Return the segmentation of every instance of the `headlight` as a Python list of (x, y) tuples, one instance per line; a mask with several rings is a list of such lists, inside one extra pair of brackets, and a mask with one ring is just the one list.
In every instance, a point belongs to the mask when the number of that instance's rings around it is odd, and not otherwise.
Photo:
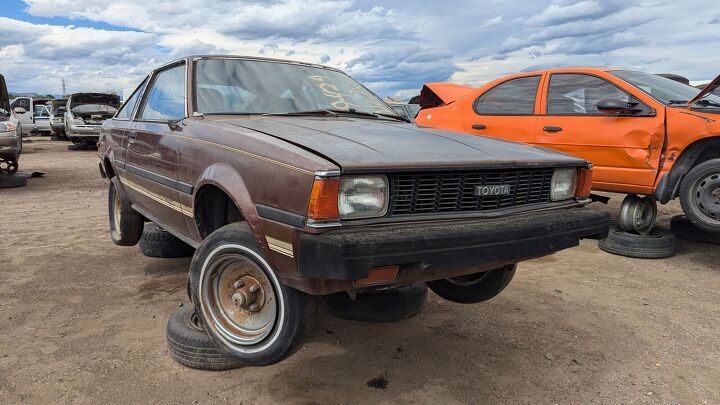
[(56, 124), (60, 124), (63, 123), (63, 118), (61, 117), (55, 117), (57, 118), (52, 118), (51, 122)]
[(16, 129), (16, 125), (14, 123), (6, 122), (0, 122), (0, 132), (8, 132), (13, 131), (13, 133)]
[(341, 179), (340, 189), (338, 196), (338, 210), (341, 219), (350, 219), (380, 217), (386, 214), (388, 203), (388, 181), (386, 176), (346, 176)]
[(577, 168), (562, 168), (554, 171), (551, 183), (551, 201), (557, 201), (566, 200), (574, 197), (576, 189), (577, 175)]
[(72, 118), (71, 120), (70, 118), (71, 124), (76, 125), (84, 125), (85, 123), (83, 119), (79, 118)]

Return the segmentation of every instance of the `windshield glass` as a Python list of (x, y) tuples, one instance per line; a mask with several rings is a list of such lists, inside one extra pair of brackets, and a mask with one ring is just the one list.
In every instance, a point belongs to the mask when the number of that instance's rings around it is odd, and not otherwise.
[[(611, 71), (609, 73), (627, 82), (653, 97), (655, 99), (665, 105), (674, 106), (680, 106), (697, 96), (700, 90), (691, 86), (663, 77), (647, 73), (634, 71)], [(697, 105), (704, 107), (720, 107), (720, 97), (712, 94), (706, 94)]]
[(89, 113), (94, 112), (107, 113), (111, 113), (113, 114), (118, 110), (114, 107), (109, 105), (103, 104), (82, 104), (76, 106), (72, 108), (72, 112), (77, 113)]
[(332, 70), (288, 63), (251, 60), (227, 59), (204, 59), (196, 62), (195, 96), (196, 111), (208, 114), (246, 114), (289, 113), (316, 110), (349, 110), (396, 115), (381, 99), (345, 74)]

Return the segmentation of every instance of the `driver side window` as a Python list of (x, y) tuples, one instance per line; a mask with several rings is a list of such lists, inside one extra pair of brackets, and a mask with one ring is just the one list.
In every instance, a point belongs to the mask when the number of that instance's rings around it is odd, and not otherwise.
[(626, 102), (630, 102), (630, 95), (613, 84), (597, 77), (583, 74), (563, 74), (551, 74), (547, 100), (547, 115), (592, 115), (607, 116), (596, 108), (599, 101), (607, 99), (621, 100)]
[(168, 120), (181, 119), (185, 117), (185, 63), (162, 71), (156, 74), (144, 100), (139, 116), (140, 120)]

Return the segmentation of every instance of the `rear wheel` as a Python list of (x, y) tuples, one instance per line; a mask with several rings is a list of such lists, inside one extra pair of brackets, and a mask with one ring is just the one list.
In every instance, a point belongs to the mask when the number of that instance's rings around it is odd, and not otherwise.
[(312, 329), (317, 310), (317, 302), (315, 297), (285, 286), (266, 260), (258, 246), (254, 235), (246, 223), (236, 223), (222, 227), (207, 237), (200, 246), (191, 263), (190, 275), (194, 305), (203, 322), (204, 327), (215, 343), (217, 347), (240, 364), (252, 366), (270, 365), (281, 361), (296, 351)]
[(114, 177), (110, 181), (108, 196), (108, 204), (110, 231), (111, 239), (115, 245), (126, 246), (132, 246), (138, 243), (142, 235), (145, 218), (133, 209), (132, 209), (130, 200), (125, 196), (120, 185), (118, 178)]
[(513, 278), (518, 265), (513, 264), (493, 270), (455, 277), (427, 282), (430, 289), (441, 297), (447, 300), (458, 303), (477, 303), (489, 300), (497, 295), (507, 287)]
[(189, 245), (171, 234), (154, 223), (146, 223), (139, 243), (139, 247), (143, 255), (150, 257), (167, 258), (191, 257), (194, 253), (194, 249)]
[(712, 233), (720, 234), (720, 159), (713, 159), (704, 162), (696, 166), (687, 173), (681, 184), (680, 197), (682, 207), (685, 213), (692, 222), (699, 228)]

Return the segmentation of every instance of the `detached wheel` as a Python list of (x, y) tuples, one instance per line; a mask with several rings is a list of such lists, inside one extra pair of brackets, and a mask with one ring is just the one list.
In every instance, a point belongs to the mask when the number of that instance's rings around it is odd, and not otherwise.
[(711, 233), (720, 234), (720, 159), (713, 159), (704, 162), (696, 166), (687, 173), (681, 184), (680, 195), (681, 204), (684, 211), (688, 218), (699, 228)]
[(642, 197), (634, 195), (627, 195), (621, 205), (619, 220), (619, 226), (624, 232), (635, 233), (641, 235), (645, 235), (649, 234), (655, 224), (657, 216), (657, 205), (654, 199), (648, 196)]
[(694, 241), (707, 243), (720, 244), (720, 234), (712, 233), (699, 228), (694, 224), (685, 216), (678, 215), (672, 218), (670, 224), (670, 230), (677, 238)]
[(0, 188), (10, 188), (23, 187), (27, 185), (27, 180), (25, 176), (11, 175), (0, 175)]
[(17, 157), (13, 158), (15, 159), (10, 159), (0, 158), (0, 175), (13, 175), (17, 173), (19, 167)]
[(513, 278), (516, 271), (517, 265), (513, 264), (497, 269), (467, 275), (427, 282), (430, 289), (442, 298), (453, 302), (466, 304), (483, 302), (493, 298), (506, 288)]
[(130, 201), (123, 192), (117, 177), (113, 177), (110, 182), (108, 196), (108, 204), (110, 231), (111, 240), (114, 244), (122, 246), (132, 246), (138, 243), (142, 235), (143, 227), (145, 221), (144, 217), (133, 209)]
[(166, 258), (170, 258), (191, 257), (195, 251), (192, 247), (160, 227), (153, 223), (145, 223), (142, 235), (139, 241), (139, 247), (142, 254), (149, 257)]
[(270, 266), (257, 245), (256, 238), (246, 223), (235, 223), (220, 228), (207, 237), (196, 252), (191, 263), (190, 273), (193, 297), (196, 313), (200, 315), (204, 328), (218, 348), (238, 363), (250, 366), (262, 366), (276, 363), (286, 358), (296, 351), (312, 329), (317, 310), (317, 302), (315, 297), (285, 286), (280, 280), (278, 273)]
[(369, 322), (391, 322), (409, 318), (421, 312), (426, 303), (428, 288), (424, 283), (416, 284), (361, 293), (357, 294), (356, 299), (352, 300), (346, 292), (331, 294), (323, 297), (324, 304), (330, 313), (344, 319)]
[(675, 254), (677, 245), (676, 238), (671, 232), (655, 228), (647, 235), (640, 235), (629, 233), (616, 229), (611, 229), (607, 238), (599, 241), (598, 244), (601, 250), (617, 255), (635, 258), (651, 259), (655, 259), (671, 257)]
[(242, 366), (229, 358), (217, 349), (212, 341), (203, 329), (200, 320), (195, 314), (193, 305), (187, 305), (182, 307), (174, 314), (169, 319), (166, 330), (166, 338), (170, 355), (180, 364), (194, 369), (218, 371), (238, 368)]

